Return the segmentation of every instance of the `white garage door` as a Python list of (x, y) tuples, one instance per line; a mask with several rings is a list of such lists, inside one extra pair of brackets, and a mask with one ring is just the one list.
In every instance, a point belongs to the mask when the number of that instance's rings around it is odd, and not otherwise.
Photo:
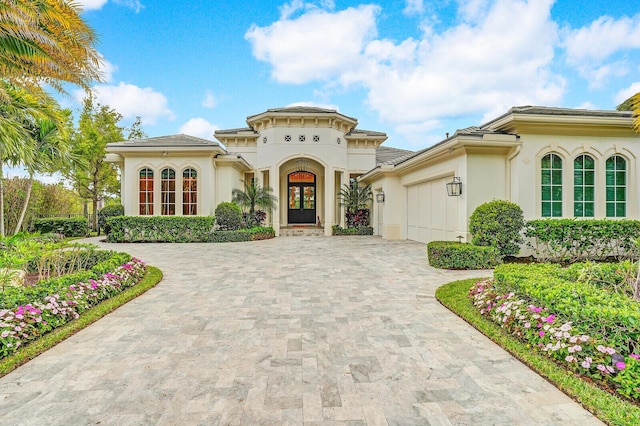
[(408, 187), (407, 211), (408, 215), (408, 239), (426, 243), (437, 240), (455, 240), (455, 234), (457, 218), (457, 205), (458, 197), (448, 197), (446, 191), (446, 185), (447, 179), (440, 179), (413, 185)]

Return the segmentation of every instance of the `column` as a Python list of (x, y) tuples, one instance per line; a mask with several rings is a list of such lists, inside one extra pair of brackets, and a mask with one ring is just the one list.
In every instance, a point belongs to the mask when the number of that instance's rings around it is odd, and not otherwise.
[(280, 176), (279, 172), (278, 167), (275, 166), (270, 168), (269, 173), (270, 184), (273, 189), (273, 194), (278, 200), (278, 206), (277, 210), (272, 213), (272, 226), (274, 229), (276, 237), (280, 235), (280, 224), (281, 210), (286, 204), (286, 198), (284, 201), (280, 196)]
[(325, 177), (324, 188), (325, 217), (324, 230), (326, 236), (332, 236), (332, 227), (335, 222), (335, 206), (337, 194), (335, 192), (335, 170), (332, 168), (327, 168), (324, 173)]

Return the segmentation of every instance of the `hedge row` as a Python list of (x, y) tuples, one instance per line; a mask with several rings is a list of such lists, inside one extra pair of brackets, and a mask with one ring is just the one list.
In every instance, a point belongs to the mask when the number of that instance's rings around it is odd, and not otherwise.
[(32, 225), (33, 230), (42, 234), (51, 233), (55, 233), (62, 234), (66, 237), (85, 237), (88, 233), (88, 220), (84, 217), (76, 217), (72, 218), (39, 218), (33, 220)]
[(614, 344), (619, 352), (630, 353), (640, 348), (640, 304), (621, 294), (603, 291), (598, 286), (588, 283), (568, 280), (574, 272), (553, 264), (534, 264), (528, 265), (510, 264), (496, 267), (494, 274), (497, 290), (503, 293), (513, 292), (523, 297), (527, 297), (531, 303), (547, 307), (551, 311), (573, 320), (575, 327), (585, 333)]
[(614, 220), (608, 219), (596, 220), (554, 219), (531, 220), (526, 223), (524, 235), (530, 239), (529, 246), (535, 251), (535, 256), (539, 261), (574, 262), (587, 259), (592, 260), (604, 260), (612, 257), (619, 260), (634, 257), (638, 254), (635, 242), (640, 236), (640, 221), (634, 220)]
[(478, 246), (467, 243), (461, 243), (450, 241), (432, 241), (427, 246), (427, 253), (429, 264), (435, 268), (446, 269), (490, 269), (502, 263), (502, 257), (497, 248), (489, 246)]
[(259, 227), (228, 231), (221, 231), (215, 230), (215, 218), (211, 216), (174, 217), (158, 216), (147, 217), (143, 216), (121, 216), (110, 218), (106, 221), (111, 228), (107, 241), (117, 243), (132, 242), (177, 242), (181, 243), (194, 242), (237, 242), (272, 238), (276, 235), (272, 227)]
[(339, 225), (332, 225), (332, 234), (335, 235), (373, 235), (373, 228), (368, 226), (361, 226), (357, 227), (343, 228)]

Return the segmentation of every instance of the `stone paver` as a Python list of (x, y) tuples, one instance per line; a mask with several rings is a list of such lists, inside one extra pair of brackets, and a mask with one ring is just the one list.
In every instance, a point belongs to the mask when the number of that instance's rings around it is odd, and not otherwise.
[(101, 245), (133, 254), (164, 270), (165, 278), (159, 285), (0, 380), (0, 424), (41, 425), (126, 424), (285, 425), (511, 425), (515, 424), (580, 425), (600, 424), (597, 419), (443, 307), (434, 298), (434, 290), (443, 283), (460, 278), (487, 275), (486, 271), (438, 271), (426, 265), (424, 245), (411, 242), (391, 242), (369, 237), (284, 237), (255, 243), (193, 244)]

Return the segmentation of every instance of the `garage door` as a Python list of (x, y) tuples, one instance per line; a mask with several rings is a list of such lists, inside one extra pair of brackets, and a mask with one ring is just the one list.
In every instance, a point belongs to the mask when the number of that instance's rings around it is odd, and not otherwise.
[(408, 187), (407, 211), (408, 215), (408, 239), (426, 243), (436, 240), (455, 240), (455, 235), (457, 216), (458, 197), (448, 197), (446, 191), (446, 185), (447, 179), (440, 179), (426, 182)]

